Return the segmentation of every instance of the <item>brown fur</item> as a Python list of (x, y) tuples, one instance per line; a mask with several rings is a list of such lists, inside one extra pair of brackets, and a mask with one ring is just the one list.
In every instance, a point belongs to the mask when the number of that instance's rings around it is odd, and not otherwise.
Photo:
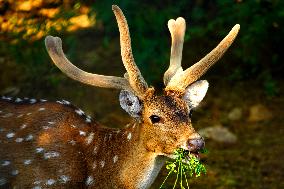
[[(6, 179), (7, 183), (0, 188), (32, 188), (36, 186), (43, 188), (146, 188), (150, 186), (166, 158), (166, 156), (171, 154), (187, 140), (196, 136), (188, 115), (188, 107), (184, 101), (179, 98), (165, 95), (159, 96), (154, 95), (153, 91), (148, 93), (142, 102), (144, 108), (140, 119), (134, 120), (123, 129), (119, 130), (106, 128), (93, 121), (89, 123), (86, 122), (86, 115), (79, 115), (74, 111), (78, 108), (71, 105), (53, 102), (19, 103), (4, 100), (0, 101), (0, 154), (0, 162), (9, 161), (10, 165), (0, 166), (0, 179)], [(149, 118), (152, 114), (161, 116), (162, 122), (152, 124)], [(46, 153), (51, 152), (58, 153), (56, 157), (45, 158)], [(26, 141), (28, 134), (33, 134), (33, 139)], [(14, 133), (14, 137), (6, 138), (10, 132)], [(62, 175), (68, 176), (68, 181), (64, 182)], [(45, 149), (41, 152), (35, 152), (38, 147)], [(24, 165), (24, 160), (31, 160), (30, 164)], [(12, 175), (11, 171), (19, 170), (17, 175)], [(23, 142), (16, 142), (16, 138), (23, 138)], [(25, 128), (21, 129), (22, 124), (26, 124)], [(89, 184), (88, 177), (93, 177)], [(40, 111), (41, 107), (46, 109)]]

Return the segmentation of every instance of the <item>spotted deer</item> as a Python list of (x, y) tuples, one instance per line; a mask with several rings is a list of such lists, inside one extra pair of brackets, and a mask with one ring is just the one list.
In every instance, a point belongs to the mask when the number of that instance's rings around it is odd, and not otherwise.
[(48, 188), (123, 188), (131, 189), (138, 188), (149, 188), (155, 179), (165, 161), (169, 158), (173, 158), (173, 152), (180, 147), (197, 156), (200, 149), (204, 148), (204, 142), (202, 138), (193, 128), (191, 122), (191, 112), (203, 100), (208, 88), (208, 82), (204, 80), (197, 81), (224, 53), (233, 42), (239, 30), (240, 25), (235, 25), (228, 35), (206, 56), (189, 68), (183, 70), (181, 66), (183, 44), (186, 25), (184, 19), (180, 17), (175, 20), (168, 20), (168, 26), (172, 41), (170, 61), (170, 65), (163, 78), (165, 88), (162, 95), (157, 95), (154, 88), (147, 85), (135, 63), (132, 53), (130, 35), (126, 19), (118, 6), (113, 5), (112, 9), (115, 15), (120, 33), (120, 43), (122, 60), (127, 72), (123, 77), (107, 76), (88, 73), (74, 66), (66, 57), (63, 52), (61, 39), (57, 37), (47, 36), (45, 40), (45, 44), (48, 52), (55, 65), (68, 76), (83, 83), (99, 87), (120, 89), (119, 101), (121, 106), (133, 119), (126, 127), (119, 129), (104, 127), (88, 116), (80, 109), (75, 107), (65, 100), (53, 102), (44, 100), (13, 98), (3, 96), (0, 102), (0, 189), (12, 189), (31, 188), (35, 189)]

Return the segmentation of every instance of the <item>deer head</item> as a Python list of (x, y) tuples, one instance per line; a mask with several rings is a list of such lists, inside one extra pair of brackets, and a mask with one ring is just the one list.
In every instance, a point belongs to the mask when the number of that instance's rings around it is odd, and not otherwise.
[(199, 105), (206, 93), (209, 85), (206, 80), (196, 81), (215, 63), (219, 60), (235, 39), (240, 27), (238, 24), (234, 26), (230, 33), (208, 54), (198, 62), (184, 71), (181, 65), (183, 44), (186, 25), (185, 21), (181, 16), (175, 20), (172, 19), (168, 21), (168, 27), (171, 34), (172, 42), (170, 62), (170, 66), (164, 75), (164, 83), (165, 85), (164, 94), (159, 96), (155, 93), (155, 89), (148, 86), (135, 63), (132, 53), (131, 40), (126, 19), (119, 7), (114, 5), (112, 8), (114, 12), (118, 25), (120, 33), (120, 43), (122, 60), (127, 72), (123, 77), (106, 76), (87, 73), (74, 66), (64, 55), (60, 38), (50, 36), (46, 37), (46, 46), (50, 56), (59, 69), (60, 69), (70, 77), (81, 82), (91, 85), (101, 87), (122, 89), (119, 98), (121, 106), (127, 113), (141, 123), (141, 135), (145, 148), (160, 155), (170, 156), (176, 149), (180, 147), (193, 152), (196, 152), (204, 146), (204, 142), (202, 138), (193, 128), (191, 122), (191, 111)]

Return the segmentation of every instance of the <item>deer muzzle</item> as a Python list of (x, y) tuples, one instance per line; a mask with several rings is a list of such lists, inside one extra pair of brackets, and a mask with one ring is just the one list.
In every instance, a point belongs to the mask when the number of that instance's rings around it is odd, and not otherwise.
[(200, 136), (200, 137), (188, 140), (187, 145), (189, 151), (192, 152), (198, 152), (200, 150), (204, 149), (205, 145), (204, 139)]

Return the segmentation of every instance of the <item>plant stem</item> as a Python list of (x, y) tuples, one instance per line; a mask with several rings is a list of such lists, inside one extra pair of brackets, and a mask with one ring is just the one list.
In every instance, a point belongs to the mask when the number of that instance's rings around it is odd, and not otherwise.
[(180, 165), (180, 156), (178, 162), (179, 160), (178, 172), (177, 170), (178, 173), (174, 184), (173, 189), (175, 189), (175, 187), (179, 177)]
[(174, 170), (171, 170), (166, 177), (161, 185), (159, 189), (161, 189), (165, 182), (169, 176), (173, 171)]
[(186, 174), (186, 172), (184, 172), (185, 180), (186, 180), (187, 188), (189, 189), (189, 186)]
[(183, 188), (183, 183), (182, 185), (183, 179), (183, 173), (182, 175), (183, 171), (183, 166), (181, 162), (181, 160), (179, 163), (181, 167), (180, 174), (181, 178), (180, 179), (180, 183), (181, 189)]

